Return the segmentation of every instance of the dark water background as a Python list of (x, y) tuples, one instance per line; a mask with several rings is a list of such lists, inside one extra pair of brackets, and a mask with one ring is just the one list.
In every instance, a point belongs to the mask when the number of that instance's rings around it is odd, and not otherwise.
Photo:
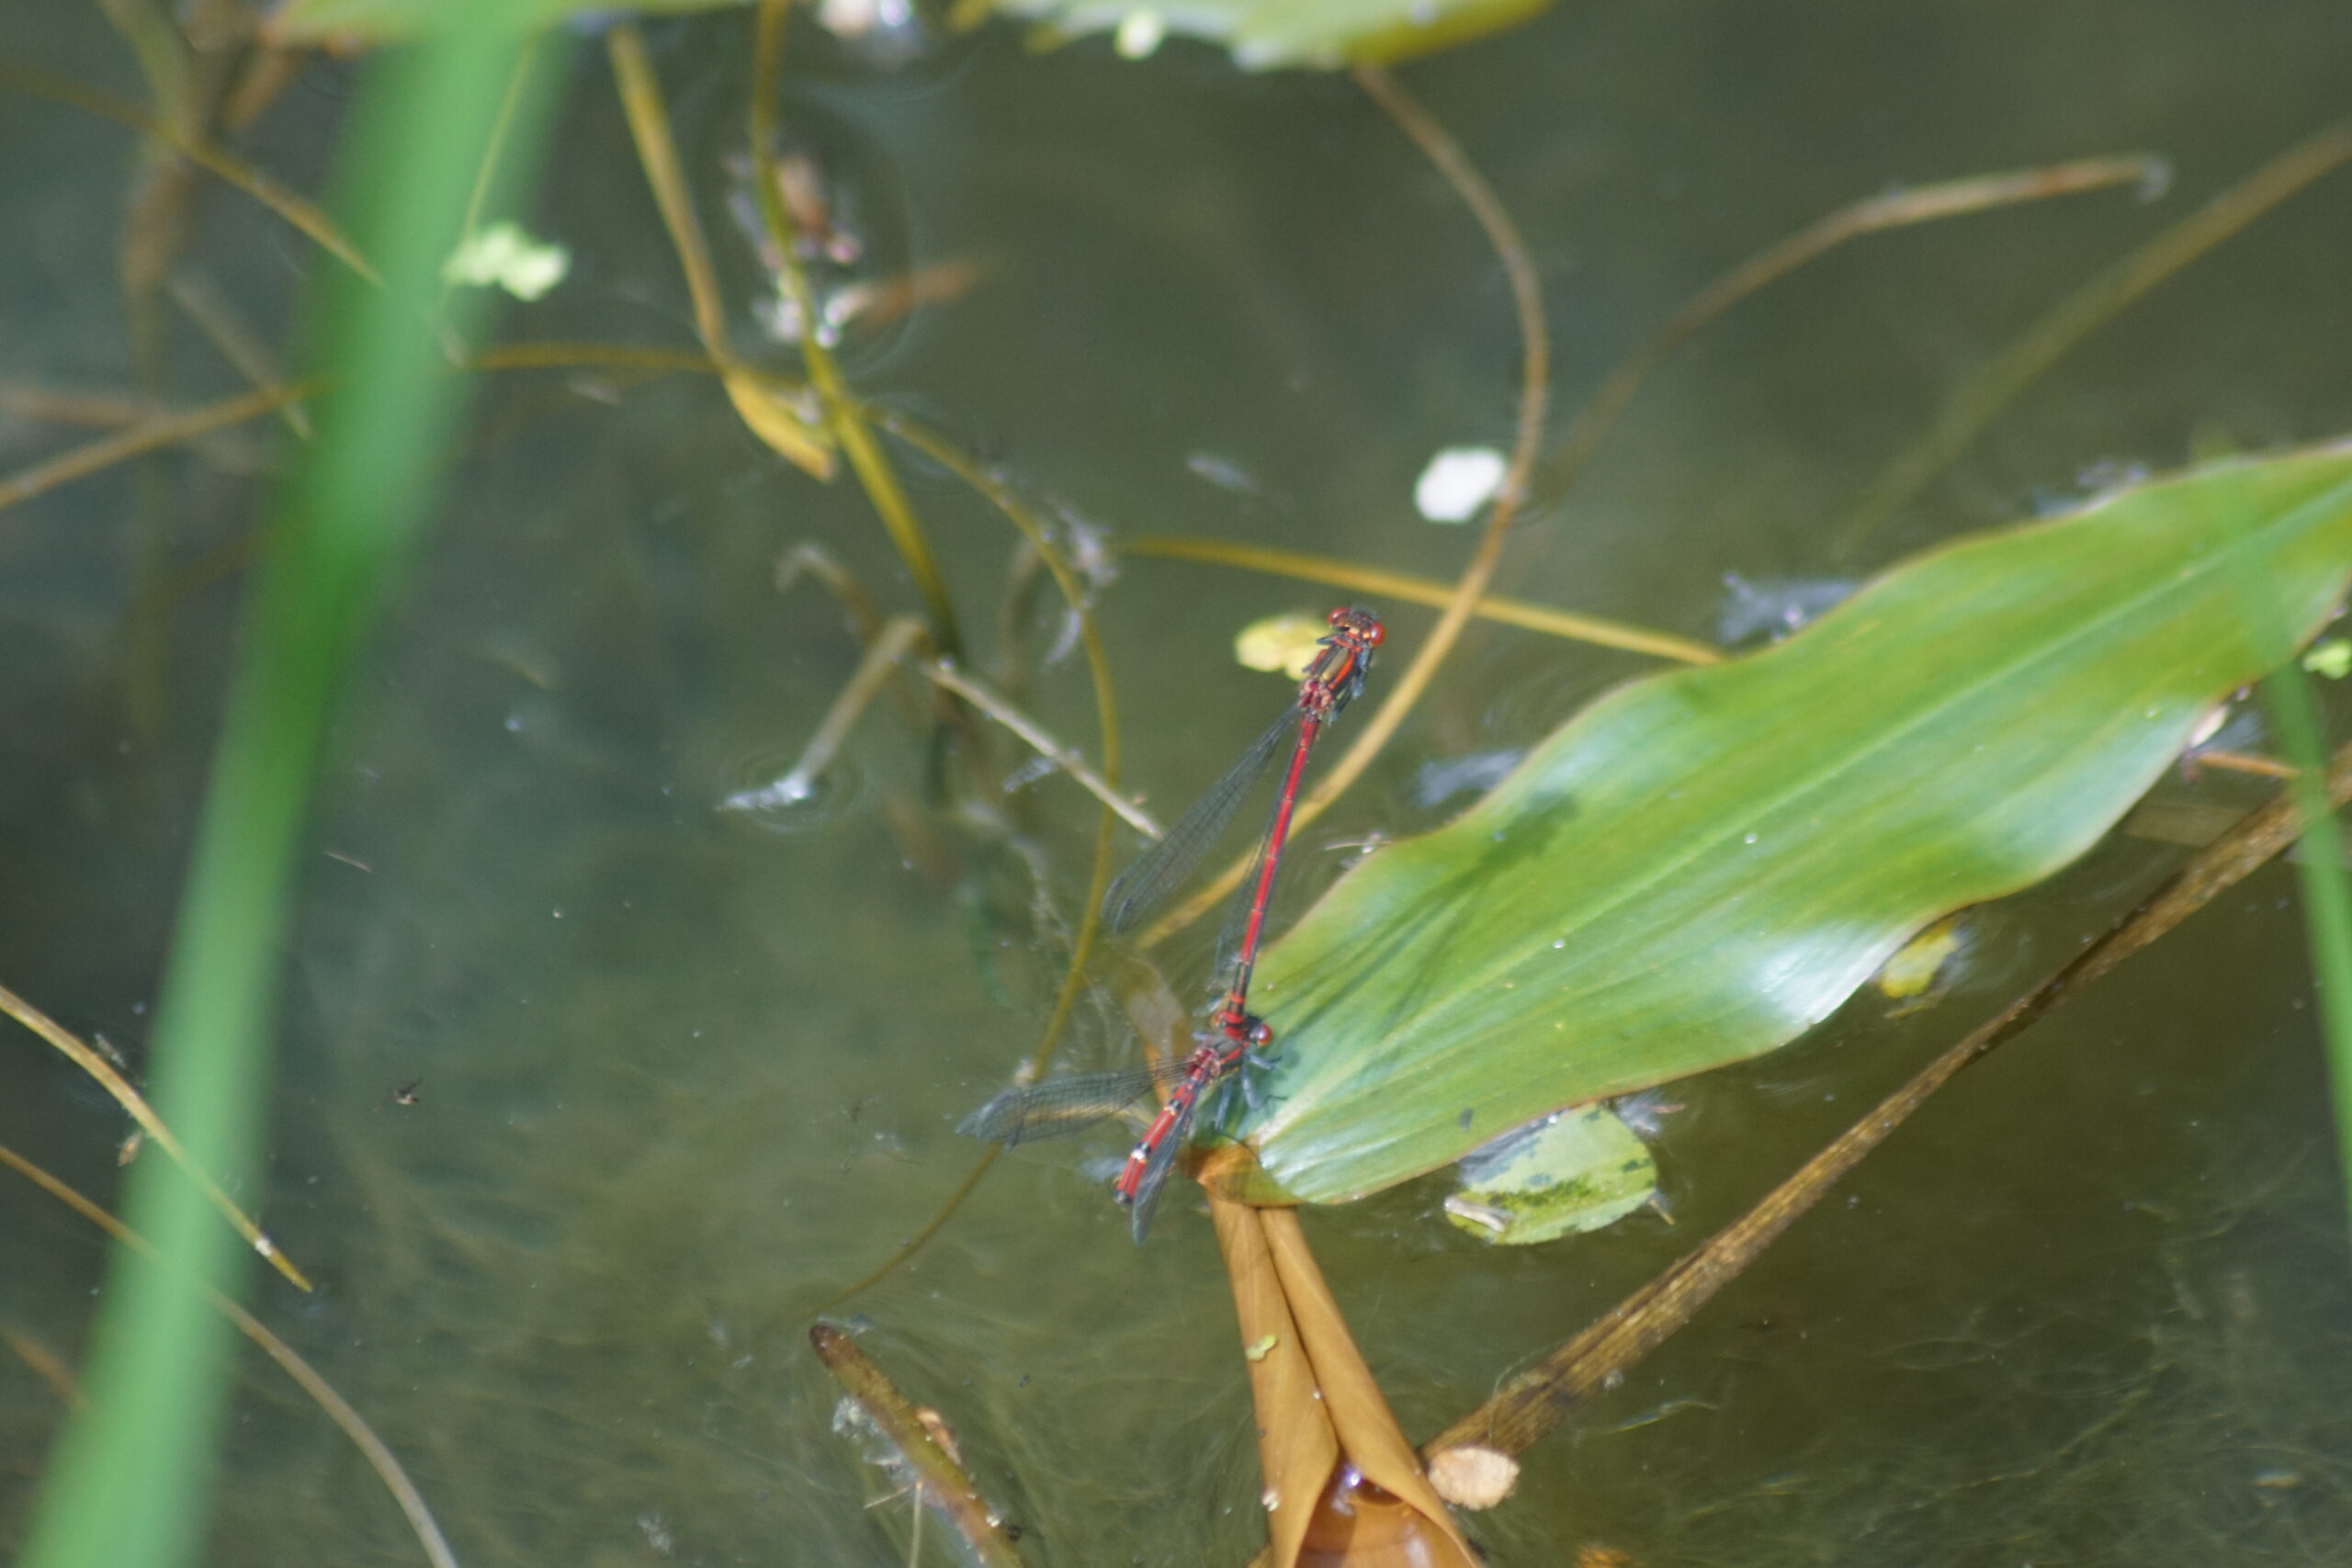
[[(266, 1221), (322, 1283), (311, 1299), (261, 1279), (254, 1301), (401, 1452), (468, 1563), (902, 1562), (908, 1513), (828, 1427), (835, 1393), (799, 1337), (808, 1314), (934, 1213), (975, 1153), (951, 1128), (1035, 1041), (1051, 983), (1019, 854), (927, 807), (925, 736), (892, 715), (862, 727), (824, 803), (787, 834), (749, 829), (713, 805), (788, 761), (856, 661), (838, 613), (811, 588), (778, 601), (770, 565), (793, 540), (824, 541), (896, 609), (914, 603), (853, 486), (817, 487), (753, 443), (707, 381), (530, 377), (485, 383), (435, 536), (340, 727), (290, 953)], [(1556, 1562), (1598, 1541), (1649, 1564), (2340, 1562), (2352, 1523), (2352, 1275), (2291, 877), (2273, 867), (1953, 1089), (1620, 1390), (1532, 1454), (1519, 1500), (1472, 1523), (1501, 1562)], [(1568, 406), (1697, 286), (1831, 208), (1893, 185), (2140, 148), (2175, 161), (2169, 197), (2093, 196), (1868, 239), (1746, 305), (1672, 362), (1572, 498), (1536, 509), (1505, 574), (1524, 596), (1704, 637), (1724, 581), (1830, 573), (1827, 520), (1973, 369), (2067, 288), (2347, 106), (2352, 32), (2333, 6), (1710, 4), (1562, 6), (1529, 28), (1403, 71), (1512, 207), (1541, 267)], [(1410, 481), (1437, 446), (1508, 437), (1516, 344), (1502, 279), (1478, 233), (1414, 151), (1344, 78), (1244, 76), (1192, 45), (1128, 65), (1098, 43), (1033, 57), (1002, 28), (885, 72), (803, 32), (786, 121), (831, 161), (881, 258), (978, 265), (972, 293), (844, 352), (857, 385), (955, 432), (1043, 503), (1118, 532), (1207, 532), (1445, 575), (1470, 543), (1412, 514)], [(1187, 1200), (1138, 1253), (1096, 1178), (1110, 1135), (1008, 1159), (920, 1260), (853, 1304), (872, 1353), (944, 1415), (1039, 1564), (1240, 1562), (1257, 1540), (1254, 1444), (1222, 1271)], [(119, 470), (0, 517), (0, 977), (76, 1027), (140, 1051), (234, 627), (238, 579), (195, 591), (171, 611), (166, 721), (142, 733), (125, 716), (136, 479)], [(1487, 1251), (1443, 1225), (1434, 1180), (1307, 1220), (1328, 1273), (1409, 1432), (1424, 1436), (1727, 1219), (1925, 1055), (2068, 953), (2177, 852), (2123, 840), (1980, 923), (1968, 970), (1945, 1007), (1892, 1021), (1865, 1000), (1790, 1051), (1688, 1088), (1661, 1149), (1674, 1213), (1532, 1252)], [(2075, 491), (2102, 465), (2173, 465), (2212, 438), (2261, 447), (2352, 429), (2352, 175), (2339, 171), (2114, 321), (2030, 391), (1867, 550), (1866, 566)], [(130, 139), (62, 107), (0, 98), (0, 376), (84, 389), (131, 385), (112, 255)], [(1128, 777), (1162, 807), (1187, 799), (1282, 700), (1226, 652), (1240, 623), (1329, 595), (1227, 570), (1131, 559), (1102, 604), (1131, 732)], [(684, 297), (594, 44), (579, 45), (536, 230), (572, 247), (574, 277), (506, 334), (687, 344)], [(250, 1352), (228, 1443), (216, 1562), (413, 1562), (399, 1516), (325, 1420)], [(1530, 742), (1643, 660), (1481, 629), (1374, 775), (1312, 834), (1293, 894), (1329, 875), (1335, 841), (1432, 823), (1411, 784), (1420, 764)], [(746, 344), (757, 273), (721, 208), (747, 86), (747, 21), (724, 15), (649, 31)], [(76, 1356), (103, 1253), (77, 1220), (18, 1183), (0, 1186), (0, 1320)], [(77, 1075), (21, 1034), (0, 1050), (0, 1137), (97, 1194), (110, 1190), (120, 1115)], [(245, 536), (280, 434), (259, 423), (158, 463), (176, 561)], [(311, 254), (277, 220), (209, 188), (194, 260), (274, 335)], [(935, 470), (907, 466), (978, 651), (988, 652), (1010, 550), (1003, 525)], [(0, 54), (136, 93), (126, 54), (89, 7), (51, 0), (0, 15)], [(261, 163), (313, 189), (353, 74), (315, 64), (250, 143)], [(59, 1407), (17, 1361), (0, 1359), (0, 1540), (19, 1530)], [(1081, 888), (1092, 814), (1052, 781), (1009, 809), (1065, 909)], [(1082, 675), (1058, 666), (1031, 699), (1061, 733), (1092, 734)], [(190, 402), (236, 383), (182, 328), (169, 385)], [(0, 464), (28, 463), (67, 437), (2, 417)], [(1072, 1053), (1109, 1061), (1125, 1042), (1090, 1010)], [(1242, 495), (1187, 467), (1201, 453), (1251, 477)], [(1402, 649), (1430, 617), (1392, 609)]]

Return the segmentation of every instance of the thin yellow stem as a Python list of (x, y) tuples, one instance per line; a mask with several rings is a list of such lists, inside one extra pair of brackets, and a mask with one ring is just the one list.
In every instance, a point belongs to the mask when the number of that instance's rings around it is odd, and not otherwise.
[(0, 985), (0, 1010), (57, 1049), (99, 1084), (187, 1175), (244, 1240), (287, 1279), (306, 1292), (312, 1288), (309, 1280), (203, 1169), (194, 1162), (180, 1141), (131, 1084), (101, 1055), (9, 988)]
[(762, 0), (757, 17), (749, 127), (757, 205), (777, 254), (780, 282), (802, 325), (799, 344), (809, 382), (822, 405), (828, 424), (905, 564), (931, 619), (933, 638), (943, 657), (962, 658), (960, 631), (946, 586), (921, 525), (862, 410), (817, 329), (820, 318), (797, 248), (794, 227), (779, 191), (775, 158), (784, 34), (790, 9), (788, 0)]
[[(939, 463), (991, 502), (1035, 550), (1079, 622), (1080, 633), (1094, 690), (1102, 738), (1102, 779), (1112, 795), (1117, 793), (1122, 750), (1115, 694), (1107, 656), (1080, 579), (1042, 524), (1016, 493), (946, 439), (906, 415), (867, 405), (859, 411), (879, 427)], [(1110, 879), (1114, 815), (1107, 808), (1099, 817), (1089, 882), (1068, 969), (1038, 1045), (1022, 1069), (1025, 1081), (1042, 1074), (1056, 1051), (1085, 987), (1100, 930), (1100, 908)], [(982, 1153), (957, 1189), (926, 1224), (875, 1269), (826, 1301), (818, 1310), (826, 1310), (869, 1289), (917, 1253), (951, 1219), (1002, 1151), (993, 1145)]]
[[(1442, 606), (1453, 601), (1453, 586), (1334, 558), (1216, 539), (1166, 536), (1137, 536), (1119, 540), (1122, 554), (1205, 562), (1291, 578), (1430, 606)], [(1694, 664), (1719, 662), (1724, 655), (1708, 644), (1622, 623), (1496, 595), (1479, 598), (1472, 611), (1478, 618), (1583, 642)]]
[(713, 359), (723, 365), (731, 364), (724, 311), (705, 237), (694, 208), (669, 128), (660, 86), (639, 33), (632, 23), (616, 26), (608, 35), (608, 51), (622, 105), (658, 208), (684, 275), (697, 335)]

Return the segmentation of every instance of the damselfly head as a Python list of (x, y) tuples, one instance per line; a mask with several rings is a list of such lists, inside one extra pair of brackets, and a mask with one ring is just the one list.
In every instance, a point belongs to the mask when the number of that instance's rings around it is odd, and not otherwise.
[(1359, 642), (1369, 648), (1377, 648), (1385, 637), (1385, 626), (1372, 613), (1359, 607), (1344, 606), (1331, 610), (1327, 621), (1335, 633)]

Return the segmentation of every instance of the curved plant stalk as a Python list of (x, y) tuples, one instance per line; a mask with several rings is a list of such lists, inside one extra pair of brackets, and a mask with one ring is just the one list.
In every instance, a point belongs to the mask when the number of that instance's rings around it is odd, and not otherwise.
[[(458, 1562), (426, 1503), (390, 1450), (357, 1413), (306, 1359), (235, 1301), (209, 1286), (189, 1282), (189, 1286), (280, 1366), (351, 1440), (401, 1508), (426, 1557), (437, 1568), (458, 1568)], [(0, 1164), (5, 1164), (151, 1263), (164, 1266), (154, 1246), (85, 1196), (5, 1145), (0, 1145)]]
[(905, 1476), (915, 1503), (918, 1532), (922, 1510), (929, 1507), (953, 1529), (972, 1560), (983, 1568), (1023, 1568), (1004, 1521), (985, 1503), (968, 1476), (937, 1413), (915, 1406), (843, 1330), (820, 1321), (809, 1329), (810, 1345), (883, 1444), (886, 1467)]
[[(1382, 68), (1361, 63), (1353, 68), (1354, 78), (1419, 148), (1476, 219), (1493, 246), (1510, 283), (1522, 345), (1520, 399), (1511, 458), (1470, 561), (1457, 581), (1433, 629), (1342, 755), (1298, 806), (1293, 818), (1294, 832), (1315, 820), (1367, 769), (1430, 685), (1483, 597), (1527, 492), (1546, 415), (1551, 369), (1548, 331), (1535, 270), (1518, 229), (1495, 193), (1442, 127)], [(1245, 853), (1140, 933), (1136, 944), (1148, 949), (1217, 906), (1254, 864), (1255, 853)]]
[(208, 140), (190, 136), (139, 107), (100, 90), (35, 68), (0, 62), (0, 88), (43, 97), (113, 119), (153, 138), (260, 202), (370, 282), (382, 281), (366, 257), (319, 207)]
[(60, 1051), (101, 1086), (175, 1163), (178, 1164), (247, 1244), (289, 1281), (307, 1292), (313, 1288), (305, 1276), (190, 1156), (180, 1141), (139, 1092), (105, 1057), (7, 987), (0, 985), (0, 1010)]
[[(1140, 536), (1118, 540), (1121, 554), (1217, 564), (1374, 594), (1388, 599), (1441, 607), (1451, 602), (1454, 588), (1430, 580), (1328, 557), (1206, 537), (1170, 536)], [(1480, 596), (1472, 612), (1478, 618), (1577, 641), (1694, 664), (1716, 663), (1725, 656), (1711, 645), (1667, 633), (1496, 595)]]
[(885, 620), (875, 600), (846, 565), (815, 540), (804, 540), (789, 547), (777, 560), (773, 581), (779, 597), (786, 596), (803, 576), (814, 578), (831, 593), (850, 621), (850, 629), (861, 644), (870, 644), (878, 634)]
[(2125, 154), (2082, 159), (2032, 169), (1957, 179), (1889, 192), (1848, 205), (1738, 264), (1692, 296), (1614, 369), (1574, 416), (1559, 447), (1544, 465), (1544, 480), (1555, 492), (1568, 490), (1647, 378), (1672, 352), (1735, 304), (1851, 239), (1890, 229), (1991, 210), (2031, 201), (2126, 186), (2152, 194), (2170, 179), (2170, 164), (2154, 154)]
[(732, 353), (714, 271), (672, 138), (658, 80), (635, 25), (624, 22), (608, 34), (608, 53), (619, 95), (639, 155), (684, 276), (698, 337), (718, 367), (722, 385), (746, 425), (777, 454), (823, 481), (835, 472), (832, 443), (827, 431), (793, 400), (774, 396), (765, 385), (747, 377)]
[(908, 569), (930, 616), (933, 637), (943, 658), (962, 659), (962, 641), (952, 603), (925, 535), (858, 401), (814, 326), (820, 320), (796, 245), (792, 220), (784, 204), (776, 179), (777, 103), (782, 90), (781, 56), (789, 7), (786, 0), (761, 0), (756, 21), (749, 131), (758, 210), (779, 255), (780, 282), (804, 326), (799, 344), (809, 381), (823, 409), (828, 430), (840, 446)]
[(2352, 156), (2352, 120), (2331, 125), (2291, 148), (2128, 254), (2063, 300), (1978, 370), (1949, 400), (1928, 434), (1894, 459), (1829, 530), (1833, 556), (1849, 557), (1958, 456), (2005, 406), (2081, 341), (2138, 298)]
[(1431, 1568), (1470, 1568), (1479, 1561), (1432, 1488), (1374, 1382), (1307, 1247), (1294, 1210), (1251, 1208), (1210, 1189), (1210, 1211), (1228, 1273), (1251, 1387), (1270, 1542), (1255, 1562), (1264, 1568), (1294, 1568), (1310, 1550), (1320, 1562), (1335, 1540), (1368, 1559), (1376, 1540), (1390, 1553), (1380, 1561), (1408, 1562)]
[[(1101, 778), (1107, 791), (1117, 794), (1121, 752), (1115, 691), (1107, 657), (1081, 582), (1041, 522), (1012, 490), (944, 437), (910, 417), (866, 404), (860, 410), (872, 423), (943, 466), (995, 506), (1037, 554), (1077, 618), (1096, 704), (1102, 747)], [(1107, 807), (1099, 818), (1087, 888), (1067, 971), (1038, 1044), (1015, 1075), (1023, 1083), (1041, 1076), (1057, 1050), (1080, 996), (1084, 993), (1100, 931), (1100, 907), (1110, 880), (1114, 844), (1114, 813)], [(819, 1310), (827, 1310), (869, 1289), (921, 1250), (958, 1210), (1002, 1151), (991, 1145), (976, 1158), (972, 1168), (939, 1210), (876, 1268), (825, 1301)]]
[[(1507, 1382), (1494, 1396), (1429, 1440), (1421, 1450), (1435, 1474), (1484, 1468), (1515, 1458), (1625, 1372), (1683, 1325), (1952, 1077), (2105, 976), (2295, 841), (2305, 819), (2291, 794), (2282, 793), (2166, 879), (2136, 908), (2061, 968), (1936, 1059), (1852, 1125), (1744, 1215), (1632, 1294), (1601, 1319)], [(2352, 798), (2352, 744), (2337, 751), (2326, 772), (2325, 798), (2335, 806)], [(1466, 1506), (1488, 1506), (1500, 1494), (1478, 1502), (1455, 1495)]]

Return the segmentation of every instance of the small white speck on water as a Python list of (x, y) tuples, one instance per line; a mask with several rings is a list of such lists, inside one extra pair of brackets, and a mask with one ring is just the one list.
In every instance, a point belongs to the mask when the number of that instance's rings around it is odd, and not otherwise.
[(1437, 524), (1458, 524), (1466, 522), (1497, 494), (1508, 472), (1507, 458), (1499, 450), (1486, 446), (1446, 447), (1434, 455), (1418, 479), (1415, 488), (1415, 504), (1425, 519)]

